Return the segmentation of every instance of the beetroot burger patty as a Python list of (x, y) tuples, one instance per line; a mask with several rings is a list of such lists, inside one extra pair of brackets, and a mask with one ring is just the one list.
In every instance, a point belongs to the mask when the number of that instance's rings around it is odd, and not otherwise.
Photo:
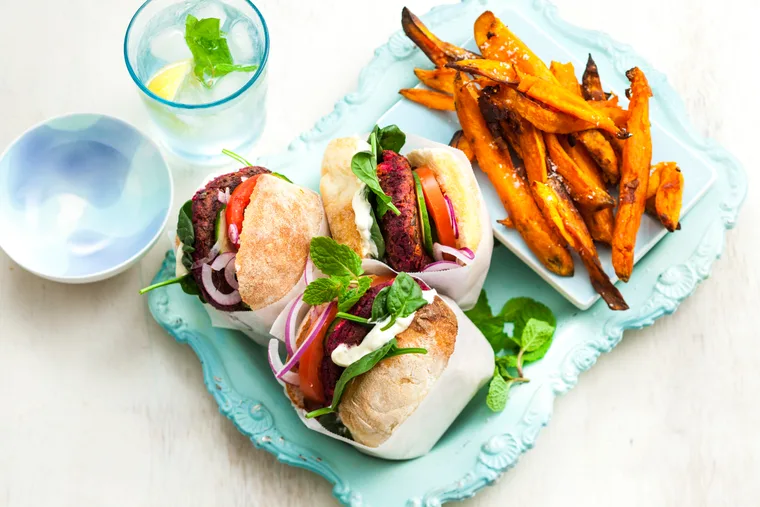
[(380, 227), (383, 234), (386, 246), (386, 255), (388, 263), (394, 270), (404, 272), (419, 272), (432, 261), (423, 248), (417, 206), (414, 181), (411, 166), (405, 157), (389, 150), (384, 150), (382, 162), (377, 167), (377, 173), (380, 185), (385, 193), (391, 198), (393, 203), (400, 212), (399, 216), (389, 210), (380, 220)]
[[(224, 204), (220, 202), (218, 197), (220, 190), (223, 194), (227, 188), (231, 194), (245, 179), (258, 175), (270, 173), (268, 169), (256, 166), (250, 166), (233, 173), (225, 174), (214, 179), (194, 195), (192, 208), (193, 212), (192, 218), (194, 229), (195, 241), (193, 246), (195, 250), (192, 254), (193, 263), (197, 263), (200, 260), (207, 258), (216, 241), (216, 225), (217, 217)], [(203, 294), (204, 299), (215, 308), (225, 311), (239, 311), (246, 310), (246, 306), (242, 302), (231, 306), (220, 305), (210, 298), (203, 286), (201, 278), (202, 269), (200, 266), (192, 270), (192, 274)], [(213, 272), (214, 286), (224, 293), (229, 293), (233, 291), (225, 279), (223, 271)]]

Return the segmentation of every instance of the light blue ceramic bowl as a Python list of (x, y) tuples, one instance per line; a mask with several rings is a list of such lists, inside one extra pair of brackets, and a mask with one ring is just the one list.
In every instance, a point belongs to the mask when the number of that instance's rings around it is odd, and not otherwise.
[(157, 146), (141, 132), (121, 120), (99, 114), (74, 114), (52, 119), (31, 128), (10, 145), (0, 158), (0, 246), (15, 262), (36, 275), (59, 282), (82, 283), (98, 281), (118, 274), (137, 262), (158, 239), (167, 221), (173, 196), (173, 188), (169, 169)]

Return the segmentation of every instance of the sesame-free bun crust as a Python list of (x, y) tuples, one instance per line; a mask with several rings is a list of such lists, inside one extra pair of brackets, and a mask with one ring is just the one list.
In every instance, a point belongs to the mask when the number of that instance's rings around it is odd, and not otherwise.
[(235, 264), (242, 300), (253, 310), (261, 309), (282, 299), (293, 287), (303, 274), (312, 237), (319, 235), (324, 214), (319, 196), (314, 192), (267, 173), (259, 176), (249, 204), (246, 208), (240, 240), (240, 248), (236, 257)]
[(399, 347), (422, 347), (428, 350), (428, 354), (407, 354), (383, 360), (368, 372), (351, 381), (344, 392), (338, 410), (342, 422), (349, 430), (355, 441), (369, 447), (378, 447), (390, 437), (393, 431), (411, 415), (425, 398), (445, 369), (454, 350), (458, 329), (456, 316), (443, 300), (436, 296), (433, 303), (418, 310), (410, 327), (396, 337)]
[(441, 148), (426, 148), (411, 151), (406, 156), (413, 168), (428, 166), (433, 173), (443, 193), (451, 200), (455, 213), (459, 230), (459, 237), (457, 241), (457, 248), (468, 248), (476, 253), (482, 236), (481, 209), (481, 195), (471, 165), (453, 154), (449, 150)]
[(355, 153), (370, 150), (369, 144), (358, 137), (345, 137), (331, 140), (324, 153), (321, 172), (320, 190), (332, 237), (339, 243), (346, 245), (363, 258), (368, 257), (371, 253), (363, 250), (360, 234), (357, 229), (352, 201), (355, 194), (361, 187), (362, 183), (351, 170), (351, 160)]

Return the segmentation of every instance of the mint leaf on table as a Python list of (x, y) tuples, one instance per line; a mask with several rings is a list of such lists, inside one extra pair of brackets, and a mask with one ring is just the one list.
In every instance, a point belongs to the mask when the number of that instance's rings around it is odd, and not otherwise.
[(534, 319), (546, 322), (555, 327), (556, 327), (556, 319), (552, 311), (546, 305), (527, 297), (512, 298), (506, 302), (500, 313), (505, 322), (514, 324), (513, 336), (517, 337), (521, 336), (524, 328), (529, 319), (534, 318)]
[(486, 403), (489, 409), (494, 412), (500, 412), (504, 410), (507, 402), (509, 389), (511, 384), (506, 381), (498, 371), (495, 371), (490, 383), (486, 399)]
[(326, 275), (331, 276), (356, 278), (364, 274), (361, 265), (361, 259), (350, 247), (338, 243), (331, 238), (320, 236), (312, 239), (310, 246), (310, 256), (316, 267)]
[(482, 290), (475, 306), (470, 310), (464, 312), (467, 317), (473, 322), (484, 335), (492, 347), (495, 353), (497, 353), (506, 348), (509, 337), (504, 330), (504, 320), (499, 316), (493, 316), (485, 290)]
[(355, 305), (359, 300), (367, 291), (370, 287), (372, 282), (371, 278), (367, 276), (363, 276), (358, 279), (356, 285), (350, 288), (346, 291), (338, 295), (338, 308), (340, 312), (345, 312)]
[(212, 87), (214, 79), (221, 77), (232, 72), (251, 72), (257, 69), (258, 65), (235, 65), (225, 35), (220, 28), (220, 19), (216, 18), (199, 19), (189, 14), (186, 19), (185, 34), (185, 40), (193, 56), (194, 66), (193, 71), (196, 77), (207, 87)]
[(546, 322), (532, 318), (530, 318), (527, 322), (523, 330), (521, 338), (521, 345), (525, 352), (534, 352), (543, 346), (547, 341), (551, 340), (555, 329), (553, 326)]

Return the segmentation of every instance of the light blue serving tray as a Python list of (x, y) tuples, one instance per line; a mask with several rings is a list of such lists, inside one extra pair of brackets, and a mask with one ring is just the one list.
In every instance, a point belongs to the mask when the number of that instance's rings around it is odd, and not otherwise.
[[(280, 461), (317, 472), (334, 484), (334, 494), (341, 503), (354, 506), (434, 506), (471, 496), (516, 464), (521, 454), (532, 448), (542, 427), (550, 420), (554, 398), (574, 387), (580, 373), (591, 367), (601, 353), (610, 351), (621, 339), (624, 330), (641, 328), (672, 312), (709, 275), (712, 263), (722, 252), (725, 231), (733, 226), (746, 192), (746, 176), (735, 159), (714, 142), (701, 138), (687, 119), (683, 104), (666, 80), (626, 46), (616, 43), (604, 34), (570, 26), (557, 17), (555, 8), (544, 0), (487, 0), (437, 7), (421, 19), (443, 39), (462, 44), (471, 39), (474, 19), (483, 11), (490, 8), (519, 35), (550, 33), (558, 51), (540, 56), (561, 58), (568, 53), (578, 60), (591, 51), (601, 69), (613, 69), (619, 75), (632, 66), (643, 68), (658, 99), (652, 117), (668, 135), (709, 162), (716, 174), (715, 182), (682, 222), (683, 230), (660, 241), (637, 265), (630, 283), (621, 287), (632, 310), (614, 313), (598, 302), (582, 313), (504, 247), (495, 249), (486, 289), (495, 308), (512, 296), (530, 296), (550, 306), (558, 317), (558, 329), (554, 344), (543, 360), (526, 368), (530, 383), (514, 388), (505, 412), (496, 415), (486, 410), (483, 392), (471, 403), (429, 455), (409, 462), (388, 462), (362, 455), (352, 448), (304, 428), (269, 371), (265, 352), (240, 333), (213, 328), (197, 299), (184, 295), (176, 285), (150, 293), (149, 305), (157, 321), (179, 341), (191, 345), (203, 365), (205, 383), (221, 410), (257, 446), (275, 454)], [(257, 161), (315, 189), (323, 150), (330, 138), (367, 131), (399, 98), (398, 89), (417, 85), (412, 68), (431, 66), (400, 30), (376, 51), (373, 61), (361, 72), (358, 89), (337, 103), (335, 109), (292, 143), (286, 153)], [(174, 258), (170, 251), (155, 281), (173, 276)], [(668, 138), (654, 139), (665, 144)]]

